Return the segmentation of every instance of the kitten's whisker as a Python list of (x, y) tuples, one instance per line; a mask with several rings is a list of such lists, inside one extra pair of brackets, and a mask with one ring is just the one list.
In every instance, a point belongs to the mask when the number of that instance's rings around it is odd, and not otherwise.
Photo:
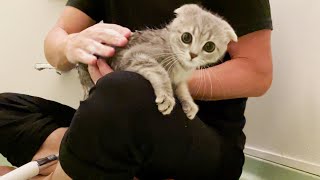
[(172, 64), (170, 63), (173, 62), (174, 58), (173, 60), (173, 57), (167, 57), (165, 60), (160, 63), (160, 65), (164, 67), (166, 69), (168, 65)]
[(159, 63), (162, 65), (166, 64), (171, 61), (172, 61), (173, 58), (172, 57), (168, 57), (166, 58), (161, 62)]
[[(205, 73), (202, 68), (200, 69), (201, 75), (201, 82), (202, 86), (205, 86), (205, 81), (204, 83), (205, 79)], [(202, 91), (201, 100), (205, 99), (204, 98), (204, 91)], [(202, 88), (205, 89), (205, 88), (206, 87)]]
[(224, 87), (222, 85), (221, 80), (217, 77), (218, 76), (214, 73), (212, 68), (209, 68), (209, 71), (212, 71), (212, 72), (209, 73), (213, 76), (212, 77), (217, 83), (219, 87), (221, 92), (223, 93), (223, 97), (226, 97), (226, 91)]
[(155, 57), (159, 57), (171, 55), (174, 56), (179, 54), (183, 54), (182, 53), (178, 53), (168, 52), (164, 52), (156, 54), (152, 55)]
[[(178, 50), (178, 52), (172, 52), (174, 51), (170, 48), (163, 48), (164, 52), (158, 53), (161, 54), (174, 54), (172, 55), (179, 54), (184, 54), (183, 51)], [(156, 53), (155, 55), (157, 55)]]
[(210, 98), (212, 98), (213, 88), (211, 75), (206, 71), (208, 70), (203, 69), (204, 72), (207, 77), (209, 77), (210, 83)]
[(221, 63), (225, 62), (223, 60), (223, 58), (220, 58), (219, 57), (218, 62), (220, 61)]
[[(171, 70), (174, 66), (175, 63), (176, 65), (177, 60), (174, 56), (172, 56), (169, 58), (171, 63), (170, 64), (169, 69), (168, 67), (167, 71), (169, 74)], [(165, 66), (165, 70), (167, 67), (168, 66)]]
[(214, 96), (213, 95), (213, 83), (217, 82), (216, 83), (215, 85), (217, 84), (219, 88), (223, 91), (223, 97), (226, 97), (226, 91), (222, 90), (224, 89), (220, 80), (216, 75), (213, 70), (212, 67), (207, 64), (208, 65), (206, 65), (202, 67), (200, 67), (201, 71), (205, 71), (205, 68), (207, 72), (202, 72), (206, 74), (206, 77), (210, 76), (209, 77), (210, 83), (210, 97)]
[[(197, 79), (197, 85), (196, 83), (197, 91), (195, 93), (196, 96), (198, 96), (199, 86), (199, 81)], [(195, 69), (199, 70), (200, 66), (199, 66)]]
[(163, 67), (166, 71), (169, 65), (170, 66), (173, 62), (174, 61), (170, 61), (164, 66)]
[(171, 56), (169, 56), (165, 58), (159, 63), (164, 63), (168, 61), (170, 61), (175, 57)]
[(169, 56), (176, 55), (172, 53), (160, 53), (158, 54), (154, 54), (151, 56), (156, 57)]
[(200, 81), (201, 81), (201, 67), (199, 67), (200, 69), (199, 68), (200, 75), (200, 79), (198, 82), (197, 80), (197, 85), (198, 87), (196, 92), (196, 96), (200, 95), (199, 94), (200, 87), (201, 83)]
[(174, 66), (177, 62), (177, 60), (174, 60), (171, 66), (169, 67), (168, 72), (171, 73), (171, 72), (174, 67)]
[(176, 62), (174, 61), (176, 60), (172, 59), (168, 62), (170, 63), (168, 63), (164, 66), (163, 66), (167, 71), (169, 74), (169, 70), (171, 66)]

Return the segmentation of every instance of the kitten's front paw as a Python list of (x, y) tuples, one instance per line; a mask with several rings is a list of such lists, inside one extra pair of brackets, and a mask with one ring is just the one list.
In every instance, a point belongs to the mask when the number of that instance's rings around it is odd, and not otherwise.
[(175, 100), (173, 96), (168, 94), (162, 94), (158, 96), (157, 97), (155, 102), (157, 103), (158, 107), (158, 109), (163, 115), (167, 115), (171, 113), (175, 105)]
[(187, 116), (190, 120), (194, 119), (194, 118), (196, 115), (199, 109), (197, 105), (192, 101), (184, 101), (183, 103), (182, 101), (182, 106), (183, 110), (186, 114)]

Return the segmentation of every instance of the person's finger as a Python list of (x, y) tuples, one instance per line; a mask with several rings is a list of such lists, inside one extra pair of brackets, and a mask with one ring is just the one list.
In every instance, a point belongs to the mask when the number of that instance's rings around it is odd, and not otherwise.
[(97, 65), (102, 76), (103, 76), (112, 72), (113, 72), (112, 68), (103, 60), (102, 59), (98, 59), (97, 64)]
[(108, 28), (110, 29), (101, 28), (101, 27), (91, 31), (89, 35), (90, 37), (91, 38), (103, 44), (109, 45), (112, 46), (116, 46), (121, 47), (127, 44), (128, 40), (127, 38), (115, 30)]
[(102, 76), (102, 74), (101, 74), (99, 69), (97, 65), (96, 64), (94, 65), (88, 65), (88, 71), (91, 77), (91, 78), (95, 84)]
[(108, 24), (104, 23), (100, 26), (104, 26), (105, 28), (109, 28), (114, 30), (118, 32), (127, 38), (131, 36), (132, 33), (131, 30), (125, 27), (115, 24)]
[(105, 57), (112, 57), (115, 53), (115, 49), (112, 47), (105, 45), (102, 44), (96, 41), (90, 39), (86, 40), (88, 41), (87, 45), (84, 47), (89, 54), (98, 55), (96, 56)]
[(76, 62), (80, 62), (86, 64), (96, 64), (97, 58), (97, 57), (93, 55), (88, 53), (81, 49), (79, 49), (75, 50), (75, 53), (74, 53), (76, 57), (67, 57), (69, 60), (70, 58), (69, 62), (70, 60), (75, 59), (74, 61)]

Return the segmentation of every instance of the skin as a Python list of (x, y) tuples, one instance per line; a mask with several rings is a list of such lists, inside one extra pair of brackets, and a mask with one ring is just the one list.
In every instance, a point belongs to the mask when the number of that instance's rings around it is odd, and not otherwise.
[(228, 46), (228, 51), (232, 59), (220, 65), (202, 70), (196, 71), (189, 82), (189, 89), (194, 99), (211, 100), (216, 100), (237, 98), (246, 97), (256, 97), (261, 96), (266, 93), (270, 86), (272, 81), (272, 65), (271, 42), (271, 30), (260, 30), (240, 37), (237, 43), (231, 42)]
[[(253, 32), (239, 38), (237, 43), (231, 42), (228, 47), (228, 51), (232, 58), (232, 60), (217, 66), (203, 70), (196, 71), (193, 75), (189, 82), (189, 89), (194, 99), (211, 100), (217, 100), (244, 97), (255, 97), (263, 95), (270, 87), (272, 80), (272, 68), (271, 45), (271, 30), (262, 30)], [(66, 59), (66, 46), (77, 33), (97, 23), (78, 9), (71, 7), (66, 7), (54, 28), (49, 33), (45, 41), (45, 53), (49, 63), (60, 70), (65, 71), (72, 69), (75, 66)], [(88, 64), (93, 68), (97, 69), (96, 57), (92, 56), (81, 62)], [(130, 37), (130, 29), (117, 27), (118, 29), (114, 28), (125, 38)], [(119, 43), (109, 41), (109, 45), (114, 45), (121, 46), (125, 45), (127, 41)], [(105, 53), (111, 55), (115, 52), (109, 48)], [(98, 30), (94, 29), (93, 33)]]
[[(194, 99), (211, 100), (216, 100), (245, 97), (255, 97), (263, 95), (270, 87), (272, 80), (271, 34), (271, 30), (261, 30), (239, 37), (237, 43), (230, 42), (228, 46), (228, 51), (232, 59), (220, 65), (195, 72), (189, 82), (189, 89)], [(103, 42), (104, 46), (99, 46), (94, 54), (102, 54), (105, 56), (111, 56), (116, 52), (109, 46), (122, 46), (127, 43), (127, 39), (131, 33), (128, 29), (120, 26), (100, 23), (98, 24), (88, 16), (79, 10), (72, 7), (66, 7), (58, 21), (51, 31), (48, 34), (45, 41), (45, 54), (48, 62), (59, 70), (66, 71), (72, 69), (75, 65), (67, 60), (68, 51), (74, 51), (76, 48), (72, 48), (72, 44), (81, 37), (99, 42)], [(86, 51), (85, 46), (81, 47), (77, 47), (88, 53), (86, 57), (79, 61), (89, 65), (89, 71), (92, 78), (95, 82), (103, 76), (113, 71), (107, 64), (102, 61), (98, 61), (96, 57), (92, 56), (92, 52)], [(34, 157), (36, 159), (52, 154), (58, 154), (61, 140), (67, 128), (59, 128), (48, 137)], [(66, 175), (59, 163), (48, 168), (42, 172), (42, 176), (35, 177), (35, 179), (67, 180), (71, 178)], [(110, 34), (105, 34), (98, 39), (95, 35), (99, 34), (100, 30), (106, 28), (117, 32), (116, 35), (123, 39), (119, 41), (114, 38), (110, 38)], [(90, 31), (82, 34), (78, 33), (88, 28), (90, 26)], [(6, 172), (10, 170), (3, 167), (0, 170)]]

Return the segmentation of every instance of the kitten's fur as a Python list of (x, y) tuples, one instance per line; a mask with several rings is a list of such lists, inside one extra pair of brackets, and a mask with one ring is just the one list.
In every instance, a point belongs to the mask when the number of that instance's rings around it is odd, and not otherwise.
[[(177, 16), (166, 28), (154, 30), (150, 29), (137, 32), (132, 35), (128, 44), (125, 48), (119, 49), (114, 57), (108, 59), (107, 63), (116, 71), (122, 70), (135, 72), (140, 74), (148, 80), (153, 86), (159, 111), (166, 115), (171, 113), (175, 104), (174, 91), (181, 103), (184, 111), (189, 119), (193, 119), (198, 111), (198, 107), (194, 102), (188, 90), (187, 80), (195, 69), (202, 66), (216, 62), (221, 59), (227, 50), (227, 46), (230, 41), (237, 41), (237, 37), (233, 29), (228, 23), (218, 16), (213, 14), (194, 4), (188, 4), (182, 6), (174, 11)], [(82, 85), (88, 90), (94, 85), (88, 73), (86, 65), (79, 64), (79, 73)], [(210, 53), (204, 51), (203, 46), (209, 41), (213, 41), (216, 47), (214, 51)], [(181, 35), (188, 31), (192, 36), (192, 42), (189, 44), (183, 43)]]

